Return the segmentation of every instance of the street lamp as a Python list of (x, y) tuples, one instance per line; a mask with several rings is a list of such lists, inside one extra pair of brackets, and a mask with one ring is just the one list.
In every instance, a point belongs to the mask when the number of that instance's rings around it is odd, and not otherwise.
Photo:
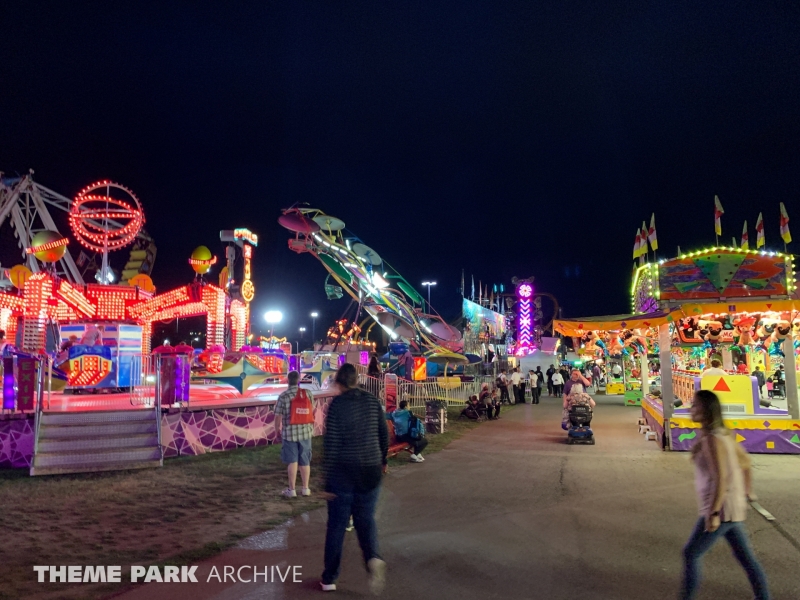
[(319, 313), (315, 311), (310, 313), (310, 315), (312, 319), (312, 350), (314, 349), (314, 345), (316, 337), (315, 334), (315, 330), (316, 320), (319, 315)]
[(437, 281), (425, 281), (421, 284), (426, 287), (427, 287), (428, 291), (428, 309), (430, 313), (431, 308), (430, 297), (430, 293), (431, 287), (436, 285)]
[(272, 346), (272, 339), (274, 336), (274, 325), (282, 320), (283, 315), (281, 311), (273, 310), (267, 311), (264, 315), (265, 321), (271, 325), (270, 334), (270, 346)]
[[(299, 330), (300, 334), (300, 338), (303, 339), (306, 328), (304, 327), (300, 327)], [(296, 354), (299, 354), (299, 341), (300, 340), (296, 341)]]

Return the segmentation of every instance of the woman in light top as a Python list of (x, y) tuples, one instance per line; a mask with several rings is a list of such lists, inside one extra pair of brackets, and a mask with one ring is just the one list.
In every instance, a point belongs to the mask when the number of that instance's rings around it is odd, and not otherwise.
[(757, 600), (766, 600), (770, 598), (765, 575), (750, 546), (743, 523), (746, 517), (747, 501), (756, 499), (751, 490), (751, 469), (749, 456), (735, 440), (733, 435), (723, 424), (720, 402), (713, 392), (706, 390), (696, 391), (690, 412), (692, 420), (701, 425), (700, 434), (691, 451), (695, 469), (695, 481), (700, 515), (693, 532), (683, 551), (684, 561), (683, 583), (680, 597), (684, 599), (694, 598), (699, 584), (700, 563), (703, 556), (721, 537), (725, 537), (736, 559), (744, 569)]

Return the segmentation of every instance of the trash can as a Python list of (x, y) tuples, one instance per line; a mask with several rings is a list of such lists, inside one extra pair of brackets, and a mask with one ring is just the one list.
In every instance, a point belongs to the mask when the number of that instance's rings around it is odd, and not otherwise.
[(447, 402), (440, 400), (431, 400), (426, 402), (426, 414), (425, 418), (426, 432), (434, 434), (444, 433), (446, 427), (447, 417)]

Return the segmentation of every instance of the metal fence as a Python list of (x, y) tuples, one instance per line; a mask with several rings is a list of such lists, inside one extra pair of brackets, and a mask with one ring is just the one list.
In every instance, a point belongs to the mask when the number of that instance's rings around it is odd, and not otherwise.
[(158, 373), (159, 371), (157, 362), (159, 357), (156, 355), (137, 355), (133, 357), (131, 365), (130, 403), (134, 406), (152, 407), (155, 403), (158, 386)]
[[(442, 378), (431, 378), (425, 381), (410, 381), (403, 379), (398, 379), (398, 402), (404, 400), (408, 402), (410, 408), (424, 408), (427, 401), (434, 400), (446, 401), (450, 405), (463, 405), (471, 395), (478, 395), (483, 382), (478, 380), (466, 382), (457, 377)], [(359, 375), (359, 386), (384, 402), (384, 379), (364, 375)]]

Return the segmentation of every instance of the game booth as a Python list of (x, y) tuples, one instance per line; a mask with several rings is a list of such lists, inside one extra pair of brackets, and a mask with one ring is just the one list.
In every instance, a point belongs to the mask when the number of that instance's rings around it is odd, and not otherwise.
[[(800, 344), (800, 308), (792, 256), (784, 253), (718, 247), (641, 265), (635, 272), (632, 288), (633, 315), (556, 320), (557, 332), (601, 341), (615, 335), (618, 340), (641, 338), (648, 350), (639, 354), (641, 365), (642, 415), (664, 448), (682, 451), (690, 449), (699, 427), (688, 415), (695, 389), (712, 389), (722, 402), (724, 421), (748, 453), (800, 453), (800, 410), (798, 406), (797, 355)], [(651, 385), (647, 355), (659, 357), (660, 385)], [(719, 360), (726, 375), (701, 375), (713, 360)], [(604, 343), (597, 354), (609, 357), (613, 351)]]

